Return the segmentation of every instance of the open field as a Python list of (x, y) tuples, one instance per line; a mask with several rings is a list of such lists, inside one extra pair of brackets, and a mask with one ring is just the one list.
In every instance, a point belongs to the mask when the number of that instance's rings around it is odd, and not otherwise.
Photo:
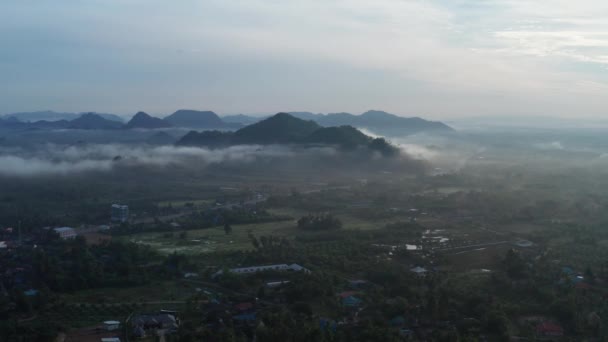
[[(176, 252), (190, 255), (195, 254), (222, 251), (248, 250), (253, 248), (249, 237), (250, 232), (256, 236), (274, 236), (292, 238), (299, 234), (316, 234), (312, 232), (303, 232), (297, 229), (296, 219), (308, 213), (301, 210), (280, 208), (269, 210), (272, 215), (285, 215), (294, 217), (294, 221), (285, 221), (236, 225), (232, 225), (232, 233), (227, 235), (222, 226), (216, 227), (190, 230), (186, 231), (184, 236), (182, 231), (168, 232), (155, 232), (136, 234), (120, 237), (124, 240), (147, 245), (164, 254), (170, 254)], [(397, 221), (393, 219), (365, 220), (348, 215), (337, 215), (343, 223), (343, 230), (372, 230), (381, 228), (388, 223)]]

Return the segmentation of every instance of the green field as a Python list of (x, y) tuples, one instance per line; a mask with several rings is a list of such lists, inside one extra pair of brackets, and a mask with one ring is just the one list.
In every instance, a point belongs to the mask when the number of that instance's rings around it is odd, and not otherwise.
[[(252, 224), (232, 225), (232, 234), (226, 235), (223, 227), (218, 227), (189, 230), (185, 232), (186, 236), (181, 238), (183, 231), (177, 230), (173, 232), (154, 232), (137, 234), (121, 237), (125, 240), (150, 246), (163, 254), (180, 253), (189, 255), (219, 251), (249, 250), (253, 248), (249, 236), (250, 232), (257, 236), (274, 236), (292, 238), (298, 234), (304, 234), (297, 227), (296, 219), (308, 213), (299, 210), (288, 209), (274, 209), (269, 211), (274, 215), (286, 215), (294, 217), (293, 221), (269, 222)], [(336, 215), (343, 221), (343, 230), (366, 230), (382, 228), (387, 223), (396, 221), (395, 219), (387, 220), (363, 220), (347, 215)]]

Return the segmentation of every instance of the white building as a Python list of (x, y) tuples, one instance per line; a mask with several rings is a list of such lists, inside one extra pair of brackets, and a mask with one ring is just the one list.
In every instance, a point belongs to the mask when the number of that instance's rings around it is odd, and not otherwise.
[[(259, 272), (268, 271), (295, 271), (299, 272), (302, 271), (306, 273), (310, 273), (311, 271), (297, 264), (293, 264), (289, 265), (285, 264), (275, 264), (277, 265), (255, 266), (229, 269), (228, 271), (235, 274), (251, 274)], [(212, 275), (216, 277), (224, 273), (221, 270)]]
[(107, 321), (103, 322), (104, 327), (106, 331), (114, 331), (119, 329), (120, 327), (120, 322), (118, 321), (110, 320), (112, 321)]
[(60, 237), (62, 239), (72, 239), (76, 237), (77, 235), (76, 231), (73, 228), (69, 227), (59, 227), (53, 229)]

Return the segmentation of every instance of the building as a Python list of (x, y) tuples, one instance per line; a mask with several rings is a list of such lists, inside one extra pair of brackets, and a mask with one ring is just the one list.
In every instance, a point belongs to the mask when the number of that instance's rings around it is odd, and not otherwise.
[[(302, 271), (306, 273), (310, 273), (311, 271), (297, 264), (293, 264), (289, 265), (285, 264), (275, 264), (277, 265), (256, 266), (240, 268), (236, 268), (230, 269), (228, 271), (235, 274), (251, 274), (259, 272), (268, 271), (294, 271), (298, 272)], [(214, 278), (224, 273), (221, 270), (212, 275)]]
[(427, 273), (428, 271), (423, 267), (418, 266), (411, 269), (409, 270), (414, 273), (418, 276), (420, 277), (424, 277)]
[(552, 340), (561, 338), (564, 334), (564, 331), (562, 327), (554, 323), (546, 321), (540, 324), (536, 327), (536, 338), (540, 340)]
[(128, 221), (129, 217), (129, 209), (127, 205), (113, 204), (111, 207), (111, 220), (114, 222), (119, 222), (124, 223)]
[(119, 321), (115, 321), (111, 320), (113, 321), (107, 321), (103, 322), (104, 328), (107, 331), (114, 331), (119, 329), (120, 327), (120, 323)]
[(69, 227), (59, 227), (53, 229), (60, 237), (62, 239), (72, 239), (76, 237), (77, 236), (76, 232), (73, 228)]
[(101, 342), (121, 342), (120, 338), (116, 337), (108, 337), (104, 338), (101, 338)]
[(132, 325), (136, 328), (141, 327), (145, 331), (152, 329), (157, 329), (176, 330), (179, 326), (180, 323), (176, 316), (172, 314), (161, 312), (157, 314), (144, 314), (136, 316), (131, 321)]

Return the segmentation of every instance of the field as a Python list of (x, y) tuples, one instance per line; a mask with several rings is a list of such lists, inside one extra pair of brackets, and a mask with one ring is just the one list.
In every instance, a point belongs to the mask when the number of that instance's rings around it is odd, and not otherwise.
[[(179, 253), (191, 255), (195, 254), (222, 251), (246, 250), (253, 249), (248, 235), (252, 233), (256, 236), (270, 236), (285, 237), (292, 239), (299, 234), (315, 234), (313, 233), (305, 233), (297, 229), (296, 219), (308, 213), (300, 210), (283, 208), (269, 210), (270, 214), (292, 216), (295, 220), (252, 224), (232, 225), (232, 233), (227, 235), (222, 227), (187, 230), (183, 236), (182, 231), (168, 232), (156, 232), (135, 234), (123, 237), (121, 239), (141, 244), (148, 245), (163, 254)], [(395, 221), (395, 219), (365, 220), (348, 215), (338, 215), (343, 223), (344, 230), (358, 230), (362, 231), (380, 229), (387, 223)]]

